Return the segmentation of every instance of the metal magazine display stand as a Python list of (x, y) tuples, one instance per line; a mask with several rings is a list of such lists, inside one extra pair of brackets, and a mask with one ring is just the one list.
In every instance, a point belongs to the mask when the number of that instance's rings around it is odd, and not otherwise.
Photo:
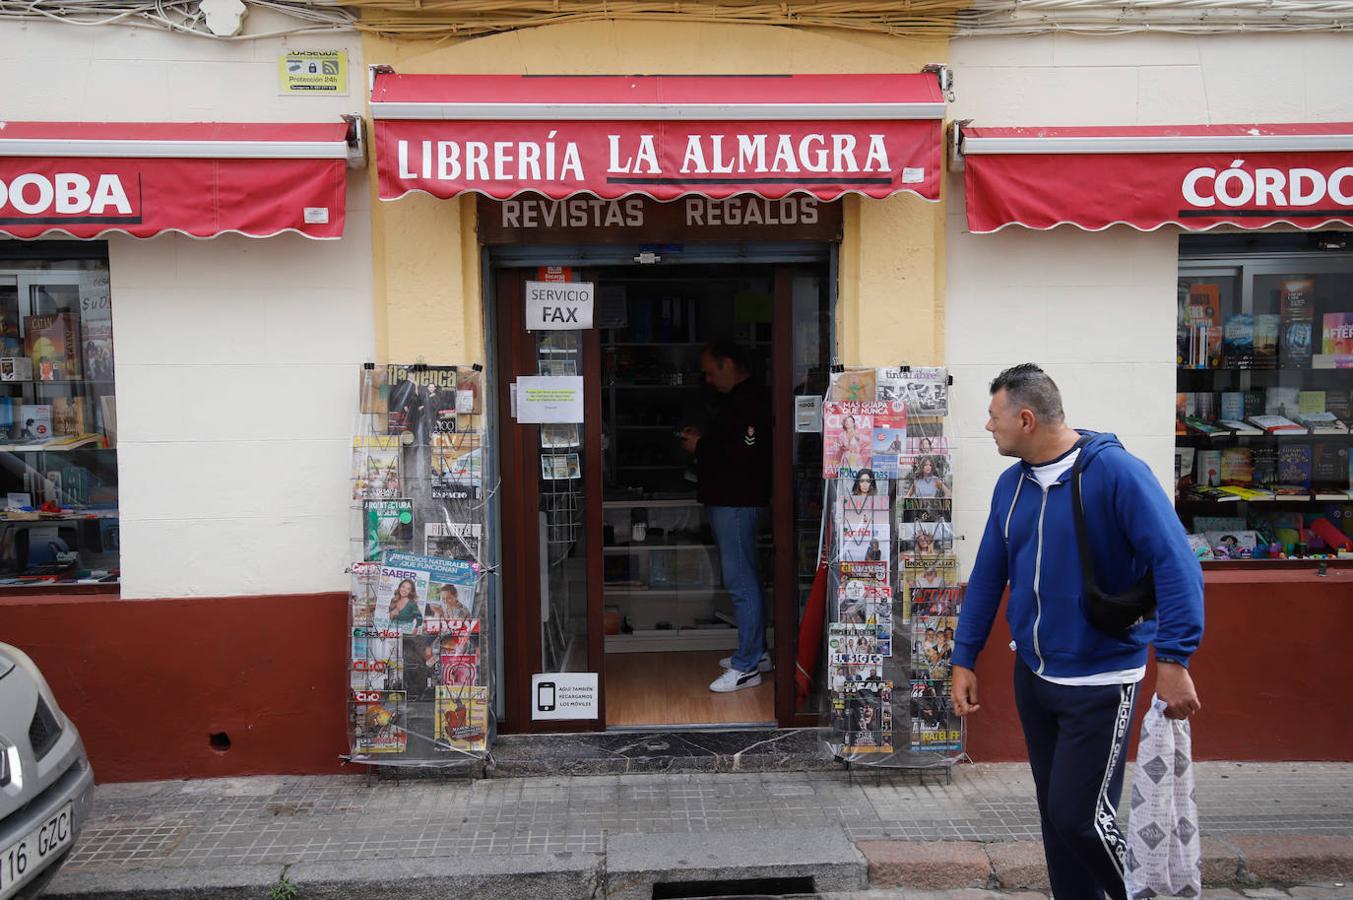
[(832, 757), (851, 765), (919, 769), (952, 766), (964, 752), (964, 725), (952, 710), (950, 660), (961, 601), (953, 534), (953, 459), (945, 429), (950, 378), (946, 369), (934, 367), (848, 368), (835, 366), (823, 408), (824, 474), (827, 484), (828, 604), (825, 654), (830, 721), (825, 747)]
[(494, 729), (491, 686), (491, 619), (484, 550), (488, 495), (482, 475), (487, 435), (482, 367), (367, 363), (360, 373), (360, 403), (352, 449), (352, 506), (357, 524), (351, 546), (349, 762), (396, 766), (439, 766), (474, 764), (486, 758)]

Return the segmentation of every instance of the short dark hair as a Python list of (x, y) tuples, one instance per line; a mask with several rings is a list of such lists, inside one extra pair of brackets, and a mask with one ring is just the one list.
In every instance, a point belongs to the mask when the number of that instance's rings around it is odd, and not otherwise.
[(746, 348), (734, 341), (721, 339), (706, 344), (704, 350), (716, 363), (726, 359), (732, 361), (737, 368), (743, 371), (750, 371), (751, 365), (750, 357)]
[(1018, 407), (1032, 410), (1039, 420), (1054, 424), (1064, 421), (1064, 411), (1060, 392), (1054, 381), (1035, 363), (1024, 363), (1006, 369), (997, 375), (990, 385), (990, 392), (993, 396), (1003, 389), (1012, 402)]

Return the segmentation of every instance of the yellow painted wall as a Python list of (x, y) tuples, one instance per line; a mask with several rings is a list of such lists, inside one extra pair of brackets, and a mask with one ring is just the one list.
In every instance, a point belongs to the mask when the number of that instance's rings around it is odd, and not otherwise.
[[(692, 23), (592, 22), (530, 29), (451, 43), (398, 41), (368, 35), (362, 50), (368, 65), (389, 64), (402, 73), (577, 74), (725, 74), (917, 72), (926, 64), (947, 62), (948, 41), (759, 26), (729, 26)], [(484, 330), (473, 196), (443, 202), (420, 194), (387, 203), (373, 199), (373, 243), (377, 349), (384, 359), (475, 362), (483, 357)], [(885, 200), (847, 198), (840, 267), (838, 356), (847, 364), (937, 363), (943, 360), (943, 205), (903, 195)]]

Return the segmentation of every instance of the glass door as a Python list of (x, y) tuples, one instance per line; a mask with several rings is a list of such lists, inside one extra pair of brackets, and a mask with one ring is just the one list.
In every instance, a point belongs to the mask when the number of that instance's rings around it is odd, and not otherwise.
[[(592, 551), (600, 530), (600, 506), (589, 501), (600, 492), (598, 344), (594, 330), (526, 330), (525, 297), (528, 282), (554, 279), (558, 273), (531, 269), (495, 270), (499, 339), (502, 601), (506, 704), (502, 731), (582, 731), (605, 727), (601, 694), (600, 555)], [(571, 389), (581, 378), (583, 415), (546, 416), (558, 421), (528, 421), (527, 404), (543, 386)], [(555, 675), (597, 673), (596, 716), (572, 715), (563, 698), (573, 680), (550, 677)], [(535, 380), (559, 378), (557, 386)]]

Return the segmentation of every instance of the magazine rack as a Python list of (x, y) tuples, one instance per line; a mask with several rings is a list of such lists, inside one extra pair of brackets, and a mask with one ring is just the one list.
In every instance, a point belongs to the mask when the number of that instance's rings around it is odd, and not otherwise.
[(492, 632), (484, 548), (487, 497), (482, 466), (487, 434), (481, 366), (437, 366), (418, 363), (363, 366), (352, 458), (352, 500), (355, 523), (351, 548), (349, 731), (349, 761), (367, 764), (422, 767), (474, 764), (486, 758), (494, 727), (491, 703)]
[(952, 712), (949, 656), (962, 600), (953, 545), (953, 461), (944, 427), (950, 378), (946, 369), (901, 366), (887, 369), (835, 367), (824, 405), (824, 476), (827, 482), (828, 621), (825, 652), (830, 723), (825, 742), (826, 752), (849, 765), (918, 769), (949, 767), (961, 757), (964, 745), (964, 723)]

